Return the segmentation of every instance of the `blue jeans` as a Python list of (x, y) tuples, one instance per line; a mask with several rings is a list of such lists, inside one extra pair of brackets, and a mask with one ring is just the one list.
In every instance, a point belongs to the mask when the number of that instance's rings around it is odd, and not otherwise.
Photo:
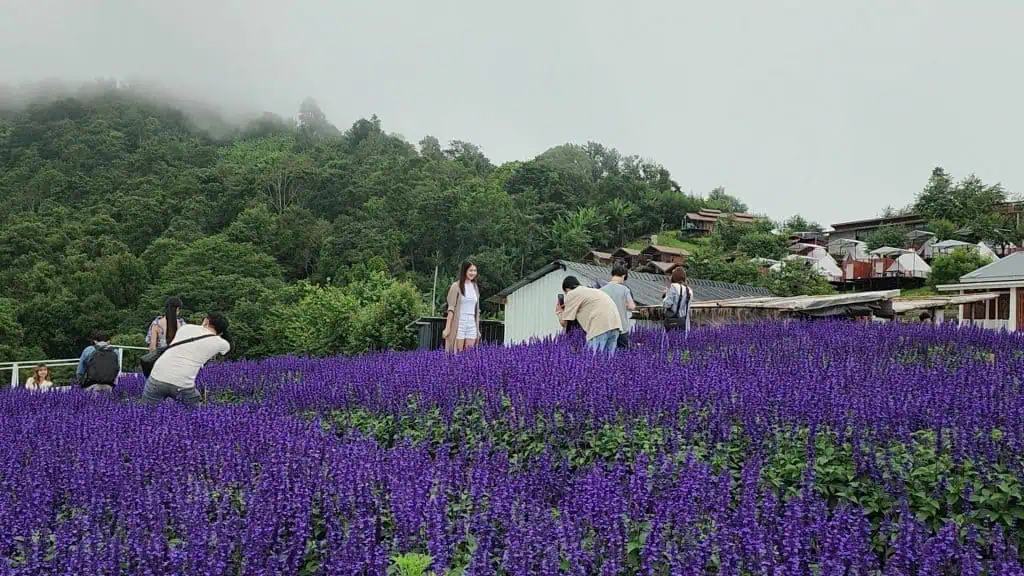
[(144, 390), (142, 397), (145, 404), (157, 404), (168, 398), (172, 398), (188, 406), (196, 405), (200, 402), (201, 397), (195, 387), (187, 388), (182, 388), (156, 380), (150, 377), (146, 380)]
[(609, 356), (613, 356), (616, 351), (620, 330), (614, 329), (598, 335), (588, 340), (587, 345), (588, 349), (598, 353), (602, 352), (606, 352)]

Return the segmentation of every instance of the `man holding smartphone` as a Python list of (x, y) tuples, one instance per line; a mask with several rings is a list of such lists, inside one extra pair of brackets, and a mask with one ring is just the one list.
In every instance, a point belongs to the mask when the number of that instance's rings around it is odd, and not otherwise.
[(608, 294), (597, 289), (582, 287), (575, 276), (567, 276), (562, 283), (563, 293), (558, 300), (555, 312), (564, 328), (570, 321), (577, 321), (586, 334), (588, 349), (613, 355), (617, 347), (618, 337), (622, 329), (621, 318), (615, 303)]

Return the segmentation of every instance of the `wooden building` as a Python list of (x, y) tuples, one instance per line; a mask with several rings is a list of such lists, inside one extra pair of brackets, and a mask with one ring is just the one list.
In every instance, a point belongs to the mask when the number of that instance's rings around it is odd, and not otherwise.
[(615, 259), (611, 253), (594, 250), (591, 250), (584, 258), (584, 262), (586, 263), (603, 266), (611, 265)]
[(738, 213), (724, 213), (718, 210), (708, 209), (702, 209), (695, 213), (687, 213), (684, 218), (682, 233), (688, 235), (706, 236), (712, 233), (717, 222), (724, 219), (731, 219), (743, 223), (752, 223), (756, 218), (752, 214)]
[(683, 249), (657, 245), (651, 245), (644, 249), (641, 253), (642, 262), (654, 262), (665, 263), (684, 264), (690, 253)]
[(639, 268), (641, 265), (642, 259), (640, 250), (633, 249), (622, 247), (611, 253), (612, 261), (623, 260), (629, 269)]
[(902, 215), (904, 216), (882, 217), (832, 224), (833, 231), (829, 235), (830, 243), (838, 239), (859, 240), (866, 240), (871, 233), (883, 228), (894, 226), (913, 228), (924, 225), (927, 221), (924, 217), (916, 215)]

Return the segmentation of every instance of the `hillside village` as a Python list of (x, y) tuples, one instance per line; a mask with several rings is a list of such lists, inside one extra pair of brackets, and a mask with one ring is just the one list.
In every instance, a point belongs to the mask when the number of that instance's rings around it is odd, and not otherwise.
[[(879, 217), (831, 224), (831, 230), (795, 230), (774, 226), (770, 233), (783, 237), (787, 254), (777, 258), (754, 256), (748, 261), (762, 270), (780, 270), (783, 266), (799, 263), (809, 266), (839, 291), (900, 287), (924, 288), (932, 272), (931, 265), (935, 258), (959, 251), (973, 252), (986, 261), (994, 261), (1024, 249), (1013, 242), (995, 242), (980, 238), (968, 229), (956, 230), (953, 238), (940, 239), (936, 233), (926, 229), (927, 219), (911, 214)], [(687, 265), (687, 259), (723, 225), (747, 226), (762, 222), (771, 226), (770, 219), (744, 213), (725, 213), (710, 208), (687, 214), (680, 230), (661, 235), (648, 235), (630, 245), (610, 250), (590, 250), (584, 262), (600, 265), (608, 265), (621, 260), (632, 270), (654, 274), (670, 274), (675, 268)], [(998, 207), (999, 212), (1019, 222), (1024, 209), (1024, 202), (1005, 202)], [(885, 245), (872, 247), (870, 241), (883, 234), (888, 241)]]
[[(715, 325), (794, 316), (868, 318), (879, 321), (955, 322), (987, 328), (1017, 330), (1024, 327), (1024, 253), (1018, 243), (1007, 241), (1005, 232), (989, 232), (995, 240), (966, 227), (953, 229), (912, 213), (835, 223), (827, 230), (804, 230), (775, 225), (769, 219), (750, 214), (704, 209), (687, 214), (679, 230), (645, 236), (623, 247), (589, 250), (583, 262), (559, 261), (532, 273), (495, 297), (505, 310), (504, 341), (511, 344), (559, 332), (555, 322), (538, 313), (563, 277), (573, 275), (598, 286), (607, 278), (609, 267), (619, 261), (630, 269), (628, 284), (639, 307), (632, 317), (641, 326), (658, 326), (661, 312), (661, 294), (670, 274), (679, 266), (688, 269), (695, 299), (693, 321), (699, 325)], [(779, 275), (784, 271), (801, 271), (785, 294), (765, 288), (762, 283), (740, 277), (726, 278), (709, 272), (707, 261), (717, 258), (739, 270), (754, 268), (759, 275)], [(768, 237), (767, 248), (781, 253), (777, 257), (751, 256), (749, 247), (722, 255), (737, 232), (743, 237)], [(1004, 223), (1018, 226), (1024, 202), (1001, 202), (993, 209)], [(815, 276), (831, 288), (822, 291), (807, 281)]]

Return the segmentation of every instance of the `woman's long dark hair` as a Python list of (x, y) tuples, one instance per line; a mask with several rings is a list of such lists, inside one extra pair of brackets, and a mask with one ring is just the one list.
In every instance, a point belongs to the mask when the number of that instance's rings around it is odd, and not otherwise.
[(169, 344), (172, 342), (178, 328), (178, 320), (177, 315), (178, 311), (182, 305), (181, 300), (177, 297), (169, 297), (165, 303), (165, 311), (164, 315), (166, 324), (166, 343)]
[(470, 268), (476, 266), (471, 261), (467, 261), (462, 264), (459, 279), (459, 287), (461, 295), (465, 296), (465, 284), (467, 280), (467, 275)]
[(676, 268), (672, 271), (671, 278), (671, 283), (680, 283), (684, 285), (688, 285), (686, 272), (684, 268), (680, 266)]

